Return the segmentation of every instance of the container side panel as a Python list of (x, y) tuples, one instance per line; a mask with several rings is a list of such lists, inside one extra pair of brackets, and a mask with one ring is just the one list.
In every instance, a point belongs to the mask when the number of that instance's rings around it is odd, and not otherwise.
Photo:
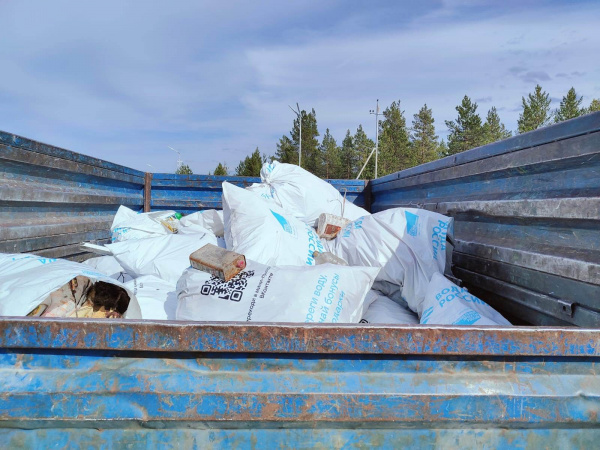
[(400, 326), (343, 324), (322, 324), (218, 322), (211, 323), (178, 321), (86, 320), (41, 318), (17, 318), (5, 317), (0, 322), (0, 349), (31, 349), (82, 350), (87, 349), (158, 352), (211, 352), (290, 353), (351, 354), (370, 355), (374, 354), (466, 356), (470, 355), (500, 356), (504, 355), (523, 356), (560, 356), (578, 358), (600, 356), (600, 332), (596, 329), (544, 327), (500, 327), (486, 326), (472, 327), (456, 326), (404, 325)]
[[(51, 257), (66, 258), (81, 261), (92, 255), (79, 250), (79, 243), (89, 241), (101, 244), (109, 241), (111, 224), (118, 206), (124, 205), (138, 212), (146, 210), (175, 210), (185, 214), (207, 209), (222, 209), (222, 182), (227, 181), (242, 187), (260, 182), (260, 178), (199, 175), (147, 174), (136, 170), (0, 131), (0, 252), (28, 252)], [(348, 201), (365, 206), (364, 180), (326, 180), (345, 194)]]
[(491, 303), (502, 312), (535, 325), (575, 325), (600, 328), (600, 158), (600, 113), (593, 113), (583, 117), (548, 127), (387, 176), (371, 182), (371, 209), (375, 212), (395, 207), (419, 207), (454, 217), (455, 246), (453, 256), (453, 273), (464, 280), (465, 286)]
[[(508, 429), (492, 428), (454, 428), (394, 429), (361, 427), (346, 429), (329, 427), (317, 428), (306, 423), (303, 428), (299, 427), (279, 429), (275, 428), (233, 429), (206, 427), (202, 429), (172, 428), (162, 429), (157, 425), (154, 429), (134, 428), (107, 429), (104, 423), (102, 429), (84, 428), (68, 428), (28, 430), (18, 429), (2, 430), (0, 441), (7, 448), (38, 448), (42, 442), (51, 442), (57, 448), (93, 448), (102, 449), (125, 448), (162, 448), (169, 449), (192, 448), (260, 448), (265, 450), (286, 448), (303, 449), (323, 448), (328, 449), (396, 448), (409, 449), (438, 448), (493, 448), (504, 449), (517, 448), (522, 449), (559, 448), (594, 448), (600, 437), (600, 430), (591, 428), (583, 429), (555, 428)], [(144, 422), (144, 427), (150, 426)]]
[[(201, 175), (190, 175), (180, 176), (169, 174), (154, 174), (152, 181), (152, 210), (161, 210), (170, 209), (185, 213), (208, 209), (222, 209), (221, 186), (224, 181), (243, 187), (260, 182), (260, 178), (248, 177), (215, 176)], [(364, 196), (365, 184), (364, 180), (326, 180), (342, 193), (346, 195), (347, 201), (365, 207), (365, 200)]]
[(144, 173), (108, 162), (5, 133), (0, 131), (0, 253), (34, 253), (44, 256), (83, 260), (91, 255), (80, 250), (79, 243), (89, 241), (100, 243), (108, 242), (112, 220), (119, 205), (125, 205), (137, 211), (143, 208)]
[(75, 425), (84, 429), (197, 428), (270, 429), (422, 429), (456, 428), (459, 423), (461, 429), (512, 429), (597, 428), (600, 405), (600, 380), (595, 357), (569, 361), (550, 358), (462, 358), (392, 357), (370, 358), (348, 355), (338, 357), (257, 354), (250, 356), (205, 354), (200, 358), (174, 354), (149, 358), (142, 355), (83, 351), (69, 354), (10, 352), (0, 353), (0, 388), (3, 400), (0, 404), (0, 426), (24, 428), (69, 428)]

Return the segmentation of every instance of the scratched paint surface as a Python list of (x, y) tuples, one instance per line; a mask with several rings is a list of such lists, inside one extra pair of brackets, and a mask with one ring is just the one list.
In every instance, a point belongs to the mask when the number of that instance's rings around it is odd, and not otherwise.
[(461, 448), (526, 449), (537, 450), (541, 448), (593, 448), (600, 437), (600, 429), (533, 429), (529, 430), (493, 429), (374, 429), (365, 428), (353, 430), (335, 429), (174, 429), (137, 430), (125, 429), (67, 429), (9, 430), (0, 435), (0, 443), (11, 448), (36, 448), (42, 443), (53, 443), (52, 448), (96, 448), (101, 449), (124, 448), (215, 448), (282, 449), (286, 448), (309, 449), (348, 449), (373, 447), (386, 449)]
[(200, 359), (188, 354), (169, 354), (152, 358), (137, 354), (122, 356), (117, 353), (79, 352), (65, 354), (4, 352), (0, 357), (0, 389), (3, 399), (0, 409), (0, 420), (40, 421), (49, 420), (76, 420), (83, 413), (87, 421), (107, 419), (141, 421), (171, 420), (184, 421), (308, 421), (359, 422), (363, 421), (421, 423), (428, 421), (534, 425), (568, 423), (597, 424), (600, 390), (600, 380), (595, 369), (595, 358), (568, 362), (550, 358), (531, 358), (527, 360), (496, 358), (453, 360), (420, 357), (404, 358), (395, 357), (373, 358), (342, 357), (325, 359), (314, 356), (204, 354)]
[(0, 354), (0, 441), (14, 448), (50, 442), (59, 447), (90, 445), (102, 448), (134, 442), (135, 446), (166, 444), (206, 446), (277, 447), (284, 445), (295, 447), (351, 448), (367, 444), (393, 448), (399, 445), (413, 447), (465, 443), (504, 448), (563, 443), (569, 447), (589, 444), (598, 437), (598, 410), (600, 406), (600, 379), (596, 370), (598, 358), (486, 357), (353, 356), (291, 355), (223, 353), (162, 353), (38, 350), (34, 352), (5, 351)]
[(0, 349), (49, 349), (80, 350), (84, 349), (146, 351), (242, 352), (344, 354), (368, 354), (428, 355), (535, 356), (600, 357), (600, 329), (544, 327), (498, 327), (428, 326), (422, 325), (402, 326), (303, 324), (282, 324), (210, 323), (171, 321), (92, 320), (33, 318), (3, 318), (0, 322)]

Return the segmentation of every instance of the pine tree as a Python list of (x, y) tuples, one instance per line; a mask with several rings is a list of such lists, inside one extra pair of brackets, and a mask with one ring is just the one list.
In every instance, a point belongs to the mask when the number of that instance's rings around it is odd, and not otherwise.
[(282, 163), (298, 164), (298, 151), (288, 136), (283, 135), (280, 139), (277, 145), (277, 149), (275, 155), (275, 159)]
[(193, 174), (193, 172), (189, 165), (182, 163), (177, 169), (175, 172), (175, 174), (184, 175), (189, 175)]
[(587, 109), (587, 113), (597, 112), (600, 111), (600, 99), (593, 99), (591, 102), (590, 106)]
[[(356, 168), (356, 173), (358, 174), (367, 160), (375, 145), (374, 141), (368, 138), (361, 125), (359, 125), (353, 139), (355, 151), (358, 155), (358, 165)], [(373, 154), (361, 175), (361, 179), (373, 179), (375, 170), (375, 155)]]
[(323, 171), (322, 175), (324, 178), (331, 179), (339, 178), (343, 176), (343, 171), (341, 165), (341, 152), (335, 140), (331, 134), (329, 129), (326, 129), (320, 148), (320, 153), (323, 158), (323, 164), (322, 162)]
[(557, 123), (574, 118), (578, 117), (582, 115), (586, 114), (586, 109), (581, 107), (583, 101), (583, 97), (578, 98), (574, 87), (571, 87), (568, 92), (567, 95), (562, 98), (559, 108), (555, 111), (554, 116), (554, 122)]
[(228, 169), (226, 165), (219, 162), (218, 166), (216, 167), (214, 172), (213, 175), (218, 176), (224, 176), (228, 175)]
[(533, 94), (528, 94), (527, 100), (522, 96), (522, 104), (523, 110), (518, 120), (518, 132), (523, 133), (537, 129), (546, 125), (550, 122), (551, 117), (550, 112), (550, 107), (551, 101), (549, 97), (549, 94), (542, 90), (541, 86), (538, 84), (535, 88)]
[(465, 95), (460, 105), (456, 107), (458, 114), (456, 121), (444, 121), (450, 132), (448, 138), (448, 150), (449, 154), (456, 154), (482, 145), (483, 141), (483, 128), (480, 116), (476, 113), (477, 107), (477, 103), (473, 103), (467, 95)]
[(379, 122), (378, 172), (377, 176), (382, 176), (410, 167), (414, 160), (409, 140), (409, 133), (406, 124), (404, 113), (400, 108), (400, 99), (398, 102), (394, 102), (387, 108), (383, 112), (384, 120)]
[(260, 171), (264, 162), (266, 162), (267, 158), (265, 155), (261, 156), (258, 147), (251, 155), (246, 157), (245, 159), (241, 161), (236, 169), (236, 176), (256, 177), (260, 176)]
[(486, 121), (483, 126), (483, 144), (491, 143), (508, 138), (512, 135), (511, 131), (507, 130), (504, 125), (501, 121), (495, 107), (492, 107), (487, 114)]
[(416, 165), (422, 164), (437, 159), (438, 155), (438, 137), (435, 133), (434, 119), (431, 111), (426, 104), (413, 117), (411, 139), (411, 145), (415, 159)]
[(340, 178), (349, 179), (353, 179), (356, 175), (356, 167), (358, 164), (358, 159), (356, 150), (354, 145), (354, 141), (349, 129), (346, 134), (346, 135), (342, 143), (341, 152), (340, 150), (341, 169)]

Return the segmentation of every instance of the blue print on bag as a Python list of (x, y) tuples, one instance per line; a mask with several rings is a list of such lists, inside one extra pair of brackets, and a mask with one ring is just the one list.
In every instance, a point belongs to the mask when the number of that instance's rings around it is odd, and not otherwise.
[(38, 262), (43, 265), (55, 262), (58, 259), (54, 258), (47, 258), (39, 257), (35, 255), (20, 255), (11, 258), (11, 261), (18, 261), (28, 259), (34, 259)]
[(427, 324), (428, 321), (430, 317), (433, 312), (434, 308), (432, 307), (428, 307), (423, 313), (421, 319), (421, 324)]
[(122, 237), (126, 234), (130, 232), (131, 228), (129, 227), (116, 227), (112, 232), (111, 237), (111, 241), (112, 243), (116, 242)]
[(438, 258), (438, 250), (445, 252), (446, 246), (446, 241), (448, 225), (449, 223), (438, 219), (438, 224), (432, 228), (432, 243), (433, 257), (436, 261)]
[(273, 187), (270, 187), (270, 192), (269, 194), (263, 193), (262, 192), (261, 197), (271, 200), (272, 198), (274, 201), (274, 193), (275, 191)]
[(307, 225), (306, 224), (306, 228), (308, 240), (308, 254), (306, 264), (310, 266), (315, 265), (315, 261), (313, 255), (315, 251), (322, 253), (324, 249), (322, 243), (316, 234), (313, 228)]
[(342, 237), (346, 238), (350, 236), (352, 229), (359, 230), (357, 229), (362, 229), (362, 225), (364, 217), (365, 216), (361, 216), (353, 222), (352, 222), (346, 226), (341, 235)]
[(277, 213), (271, 210), (271, 211), (273, 215), (277, 220), (280, 224), (282, 226), (283, 230), (290, 234), (295, 235), (295, 230), (291, 224), (284, 217)]
[(471, 325), (478, 321), (481, 317), (481, 316), (478, 312), (471, 310), (464, 314), (457, 320), (452, 324), (455, 325)]
[(407, 226), (407, 233), (412, 236), (417, 236), (418, 232), (418, 230), (419, 216), (416, 215), (405, 210), (405, 214)]

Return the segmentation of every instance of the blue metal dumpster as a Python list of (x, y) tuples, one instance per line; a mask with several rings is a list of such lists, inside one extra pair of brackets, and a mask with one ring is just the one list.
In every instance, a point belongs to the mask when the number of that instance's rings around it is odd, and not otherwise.
[[(592, 448), (599, 437), (600, 296), (600, 112), (371, 181), (332, 181), (335, 186), (348, 189), (348, 198), (375, 211), (411, 204), (455, 217), (455, 244), (452, 270), (468, 288), (511, 318), (517, 327), (318, 325), (26, 319), (0, 318), (0, 442), (3, 447), (150, 447), (348, 448), (372, 446), (396, 448), (451, 447)], [(0, 252), (26, 252), (82, 260), (90, 256), (79, 250), (79, 242), (108, 240), (111, 218), (120, 203), (134, 208), (191, 210), (220, 207), (220, 182), (225, 179), (243, 185), (256, 180), (219, 177), (148, 174), (9, 134), (0, 132)]]

